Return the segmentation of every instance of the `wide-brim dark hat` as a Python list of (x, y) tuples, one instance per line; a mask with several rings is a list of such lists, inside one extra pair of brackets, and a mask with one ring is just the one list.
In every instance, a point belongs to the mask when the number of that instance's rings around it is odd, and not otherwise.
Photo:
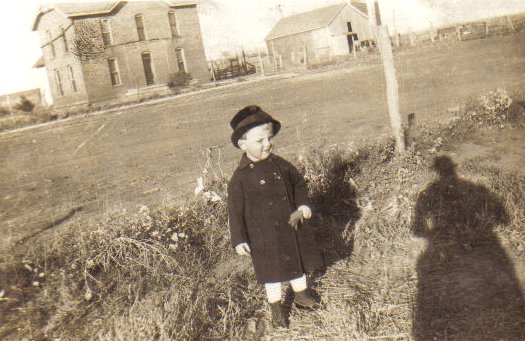
[(231, 137), (231, 142), (235, 147), (239, 148), (238, 141), (247, 131), (254, 127), (264, 124), (269, 123), (273, 123), (273, 135), (275, 136), (279, 131), (281, 127), (280, 122), (271, 117), (268, 113), (264, 112), (260, 107), (255, 105), (251, 105), (244, 108), (239, 111), (231, 120), (230, 125), (233, 130)]

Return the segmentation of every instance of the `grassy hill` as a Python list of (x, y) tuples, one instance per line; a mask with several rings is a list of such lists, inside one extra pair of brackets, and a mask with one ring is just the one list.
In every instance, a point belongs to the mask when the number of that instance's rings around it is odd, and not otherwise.
[[(235, 255), (230, 247), (225, 203), (227, 179), (213, 166), (217, 161), (210, 152), (203, 174), (204, 187), (195, 195), (189, 192), (186, 204), (165, 203), (151, 212), (145, 205), (137, 212), (117, 211), (100, 220), (85, 220), (68, 223), (53, 236), (16, 245), (2, 256), (0, 267), (0, 338), (7, 340), (31, 339), (168, 340), (304, 339), (317, 340), (482, 340), (513, 340), (525, 338), (524, 298), (521, 288), (525, 282), (525, 212), (525, 175), (518, 147), (525, 143), (525, 102), (519, 97), (510, 99), (505, 91), (498, 90), (464, 105), (456, 117), (443, 124), (426, 124), (411, 128), (409, 151), (402, 155), (395, 155), (392, 141), (386, 140), (357, 149), (344, 144), (327, 146), (298, 155), (295, 161), (306, 178), (315, 207), (313, 222), (317, 227), (317, 238), (326, 260), (326, 270), (311, 275), (311, 283), (322, 299), (323, 308), (315, 312), (290, 309), (291, 329), (283, 331), (271, 330), (263, 289), (256, 284), (249, 260)], [(289, 307), (292, 296), (286, 295)]]

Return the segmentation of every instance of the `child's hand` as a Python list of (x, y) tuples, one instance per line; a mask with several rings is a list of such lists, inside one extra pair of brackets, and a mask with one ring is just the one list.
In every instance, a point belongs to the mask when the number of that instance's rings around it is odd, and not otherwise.
[(235, 250), (238, 255), (245, 256), (250, 254), (251, 252), (251, 250), (248, 244), (246, 243), (242, 243), (235, 246)]
[(308, 219), (311, 218), (312, 214), (311, 210), (308, 206), (304, 205), (301, 205), (296, 211), (292, 213), (289, 220), (289, 224), (295, 228), (296, 229), (297, 229), (299, 221), (302, 223), (304, 219)]
[(296, 229), (297, 229), (299, 221), (302, 223), (304, 219), (304, 215), (302, 211), (298, 209), (299, 210), (294, 211), (291, 215), (288, 223)]

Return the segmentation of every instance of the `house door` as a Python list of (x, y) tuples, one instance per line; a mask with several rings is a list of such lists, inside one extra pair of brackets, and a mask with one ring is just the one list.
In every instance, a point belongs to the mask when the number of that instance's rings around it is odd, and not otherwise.
[(145, 76), (146, 82), (147, 85), (151, 85), (155, 83), (155, 79), (153, 71), (152, 64), (151, 56), (149, 52), (144, 52), (146, 53), (142, 53), (142, 59)]
[(347, 30), (348, 28), (347, 34), (347, 38), (348, 42), (349, 50), (350, 53), (354, 51), (354, 49), (357, 45), (356, 42), (358, 39), (358, 38), (357, 34), (353, 32), (351, 22), (347, 22)]

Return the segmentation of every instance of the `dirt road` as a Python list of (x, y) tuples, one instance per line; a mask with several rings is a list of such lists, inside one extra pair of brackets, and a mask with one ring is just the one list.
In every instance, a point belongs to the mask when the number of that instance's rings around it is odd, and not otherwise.
[[(118, 207), (136, 208), (140, 204), (152, 205), (167, 197), (186, 196), (202, 169), (203, 153), (209, 146), (221, 146), (221, 164), (225, 173), (229, 174), (235, 165), (238, 153), (229, 143), (229, 119), (240, 108), (249, 104), (258, 104), (283, 122), (283, 129), (276, 139), (277, 153), (290, 155), (299, 150), (342, 142), (359, 144), (388, 133), (388, 123), (382, 67), (377, 59), (364, 65), (347, 64), (339, 69), (255, 82), (246, 82), (233, 86), (152, 103), (105, 114), (88, 116), (19, 132), (0, 134), (0, 222), (5, 240), (16, 240), (67, 217), (77, 209), (82, 216), (93, 216)], [(451, 115), (447, 110), (463, 103), (470, 96), (476, 96), (488, 90), (503, 87), (511, 92), (523, 89), (525, 69), (525, 36), (520, 35), (438, 45), (438, 48), (403, 51), (396, 54), (396, 64), (400, 86), (401, 110), (404, 115), (415, 111), (420, 119), (444, 120)]]

